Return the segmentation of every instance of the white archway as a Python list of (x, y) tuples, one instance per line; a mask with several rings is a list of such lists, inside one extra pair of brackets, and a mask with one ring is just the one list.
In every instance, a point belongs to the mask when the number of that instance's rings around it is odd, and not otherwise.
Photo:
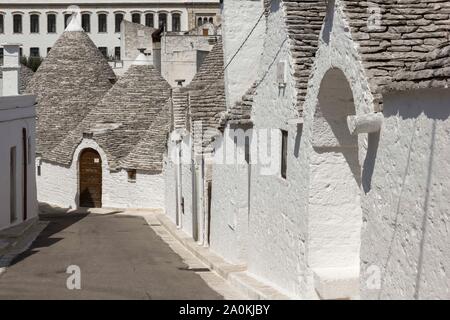
[(360, 237), (362, 221), (361, 192), (361, 168), (358, 157), (359, 152), (358, 141), (358, 136), (351, 135), (347, 124), (347, 117), (356, 114), (352, 91), (344, 72), (337, 68), (328, 70), (322, 80), (313, 121), (312, 150), (310, 166), (310, 176), (308, 244), (308, 265), (314, 269), (338, 269), (349, 268), (355, 270), (359, 270)]

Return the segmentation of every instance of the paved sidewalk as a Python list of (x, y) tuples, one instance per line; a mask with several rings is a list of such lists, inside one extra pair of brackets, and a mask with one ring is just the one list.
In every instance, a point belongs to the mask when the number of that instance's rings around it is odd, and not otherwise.
[[(0, 299), (192, 299), (196, 300), (207, 299), (240, 298), (224, 281), (181, 247), (179, 243), (162, 230), (158, 230), (158, 222), (153, 222), (151, 213), (113, 211), (104, 214), (86, 213), (75, 213), (49, 214), (41, 216), (41, 220), (49, 223), (30, 248), (15, 258), (4, 274), (0, 275)], [(81, 271), (81, 290), (69, 290), (66, 286), (67, 277), (71, 276), (65, 272), (70, 265), (79, 266)]]

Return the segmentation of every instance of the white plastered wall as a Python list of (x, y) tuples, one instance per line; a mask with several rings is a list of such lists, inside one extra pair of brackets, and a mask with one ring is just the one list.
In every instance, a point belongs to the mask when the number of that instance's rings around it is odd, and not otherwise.
[(75, 151), (70, 167), (65, 166), (40, 159), (37, 160), (37, 165), (41, 165), (41, 175), (37, 176), (38, 194), (38, 201), (66, 208), (77, 208), (79, 200), (78, 163), (79, 156), (81, 151), (87, 148), (91, 148), (95, 150), (100, 154), (102, 161), (102, 173), (103, 177), (102, 186), (102, 207), (125, 208), (164, 208), (165, 202), (165, 178), (164, 173), (153, 175), (138, 170), (137, 173), (136, 181), (132, 182), (128, 181), (128, 176), (125, 170), (116, 171), (110, 172), (106, 154), (93, 139), (84, 139)]
[(450, 186), (449, 182), (450, 170), (449, 152), (450, 148), (450, 93), (448, 89), (430, 89), (426, 90), (392, 93), (384, 97), (384, 122), (380, 135), (374, 135), (370, 139), (366, 170), (363, 174), (363, 183), (367, 196), (361, 251), (361, 295), (365, 299), (450, 299), (450, 238), (449, 234), (450, 226)]

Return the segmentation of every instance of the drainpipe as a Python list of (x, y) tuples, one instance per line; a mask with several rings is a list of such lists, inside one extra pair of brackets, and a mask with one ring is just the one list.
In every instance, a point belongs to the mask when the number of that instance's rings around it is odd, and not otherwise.
[(203, 162), (203, 158), (200, 156), (198, 156), (195, 162), (196, 178), (196, 186), (197, 194), (196, 192), (197, 210), (197, 220), (199, 225), (198, 240), (199, 245), (205, 245), (205, 217), (204, 194), (204, 179)]
[(177, 227), (178, 229), (182, 229), (183, 224), (182, 223), (183, 207), (182, 200), (182, 157), (181, 142), (177, 142), (176, 146), (177, 158), (178, 161), (177, 166), (177, 205), (178, 223)]
[(2, 45), (4, 49), (4, 62), (2, 70), (3, 72), (3, 96), (15, 96), (19, 95), (20, 79), (20, 44), (10, 43), (6, 43)]
[(181, 149), (182, 143), (182, 134), (176, 131), (172, 133), (171, 141), (176, 144), (175, 149), (175, 153), (176, 161), (175, 159), (176, 171), (176, 190), (177, 212), (177, 228), (180, 229), (182, 228), (182, 216), (183, 212), (182, 197), (182, 147)]

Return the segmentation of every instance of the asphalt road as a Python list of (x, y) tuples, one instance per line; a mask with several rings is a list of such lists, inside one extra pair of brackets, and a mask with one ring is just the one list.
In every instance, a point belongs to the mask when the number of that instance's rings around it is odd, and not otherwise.
[[(40, 218), (50, 223), (35, 241), (30, 249), (16, 258), (4, 274), (0, 276), (0, 299), (177, 299), (223, 299), (220, 295), (211, 289), (198, 274), (188, 268), (181, 259), (147, 224), (143, 218), (124, 215), (70, 214), (72, 215), (45, 215)], [(81, 290), (69, 290), (66, 285), (69, 274), (65, 272), (70, 265), (79, 266), (81, 273)]]

